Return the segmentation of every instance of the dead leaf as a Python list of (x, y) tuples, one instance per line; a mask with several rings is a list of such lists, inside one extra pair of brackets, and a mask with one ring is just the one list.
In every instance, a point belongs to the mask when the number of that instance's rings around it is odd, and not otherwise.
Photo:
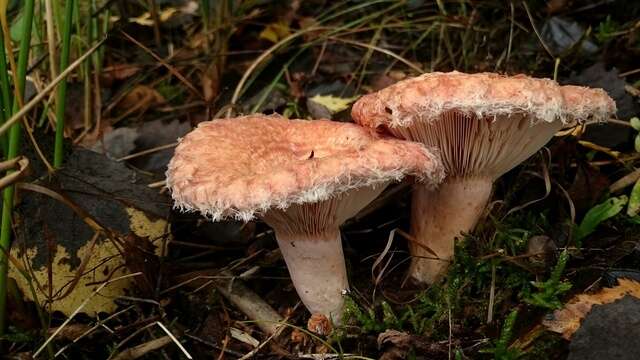
[[(136, 23), (143, 26), (153, 26), (154, 22), (149, 12), (146, 12), (141, 15), (137, 17), (128, 19), (130, 23), (131, 22)], [(165, 22), (171, 18), (172, 16), (178, 12), (178, 9), (171, 7), (161, 10), (158, 16), (160, 22)]]
[(310, 100), (325, 107), (332, 113), (337, 113), (347, 109), (351, 103), (355, 101), (359, 97), (357, 96), (346, 98), (342, 98), (331, 95), (316, 95), (312, 97), (311, 96)]
[(316, 313), (311, 316), (308, 321), (307, 325), (307, 329), (313, 333), (323, 336), (326, 336), (330, 334), (332, 330), (332, 326), (330, 321), (325, 315)]
[(426, 338), (416, 335), (414, 335), (391, 329), (389, 329), (378, 335), (377, 341), (378, 349), (385, 349), (384, 352), (380, 358), (380, 360), (397, 360), (406, 359), (410, 351), (414, 349), (417, 353), (424, 354), (432, 354), (441, 352), (437, 345), (427, 343)]
[(291, 334), (290, 338), (292, 343), (297, 344), (306, 345), (310, 337), (303, 332), (297, 329), (294, 329), (291, 333)]
[(232, 327), (229, 328), (231, 336), (231, 337), (255, 348), (256, 347), (260, 345), (260, 342), (256, 339), (247, 333), (239, 329)]
[(138, 85), (124, 96), (122, 100), (118, 103), (118, 107), (126, 111), (128, 111), (133, 108), (141, 109), (149, 106), (160, 105), (164, 103), (165, 101), (164, 97), (156, 90), (146, 85)]
[(582, 319), (589, 313), (593, 305), (598, 305), (610, 303), (627, 295), (633, 296), (640, 299), (640, 283), (632, 280), (622, 278), (618, 280), (619, 285), (612, 288), (603, 288), (600, 292), (593, 294), (580, 294), (575, 297), (562, 309), (554, 311), (552, 318), (543, 320), (543, 324), (551, 331), (562, 334), (562, 337), (569, 340), (578, 329), (580, 327)]
[(115, 81), (124, 80), (136, 74), (140, 71), (140, 67), (136, 65), (132, 64), (116, 64), (104, 68), (101, 75), (101, 81), (105, 82), (109, 84)]
[(551, 0), (547, 2), (547, 12), (550, 14), (555, 14), (560, 12), (566, 9), (568, 4), (568, 0)]
[(290, 31), (288, 23), (284, 21), (279, 21), (267, 25), (259, 35), (259, 39), (264, 39), (274, 43), (276, 43), (282, 39), (290, 35)]

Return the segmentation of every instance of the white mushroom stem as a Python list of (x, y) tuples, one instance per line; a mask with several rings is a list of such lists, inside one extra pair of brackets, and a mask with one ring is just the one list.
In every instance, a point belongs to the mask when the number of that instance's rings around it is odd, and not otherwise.
[(379, 195), (389, 182), (387, 182), (352, 190), (330, 199), (314, 203), (293, 205), (285, 210), (270, 209), (263, 217), (264, 221), (273, 228), (292, 280), (298, 294), (309, 311), (313, 314), (320, 313), (332, 320), (334, 324), (340, 324), (345, 291), (349, 289), (339, 227), (348, 219), (352, 217)]
[(312, 314), (318, 313), (327, 315), (334, 323), (340, 323), (342, 310), (344, 302), (343, 296), (349, 288), (339, 229), (335, 228), (318, 235), (308, 236), (293, 236), (287, 233), (281, 234), (276, 233), (277, 240), (291, 277), (292, 281), (301, 300)]
[[(409, 272), (412, 277), (421, 282), (433, 283), (444, 275), (454, 253), (454, 246), (456, 238), (462, 238), (463, 234), (472, 231), (481, 216), (491, 195), (492, 187), (492, 180), (486, 177), (481, 178), (447, 178), (436, 191), (421, 184), (414, 185), (412, 197), (411, 228), (413, 235), (417, 244), (410, 241), (409, 245), (412, 258)], [(437, 258), (425, 248), (426, 247), (436, 253)]]

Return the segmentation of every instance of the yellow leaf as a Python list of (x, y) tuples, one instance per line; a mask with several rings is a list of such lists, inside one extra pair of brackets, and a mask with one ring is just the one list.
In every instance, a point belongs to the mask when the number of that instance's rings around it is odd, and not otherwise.
[[(149, 12), (146, 12), (141, 15), (137, 17), (131, 18), (130, 17), (129, 22), (136, 23), (143, 26), (153, 26), (154, 22)], [(160, 22), (165, 22), (171, 18), (178, 10), (172, 7), (162, 10), (159, 14), (159, 18)]]
[(287, 37), (290, 33), (289, 27), (287, 23), (283, 21), (279, 21), (274, 23), (268, 24), (264, 29), (259, 35), (259, 39), (264, 39), (276, 43), (283, 38)]
[(159, 15), (159, 18), (161, 22), (164, 22), (170, 19), (178, 10), (172, 7), (169, 7), (169, 8), (162, 10)]
[(316, 95), (309, 99), (325, 107), (332, 113), (336, 113), (344, 110), (348, 108), (350, 104), (356, 100), (359, 96), (355, 96), (350, 98), (343, 98), (335, 97), (331, 95)]
[(582, 319), (590, 312), (593, 305), (600, 305), (610, 303), (628, 295), (640, 298), (640, 283), (632, 280), (622, 278), (618, 280), (619, 285), (612, 288), (604, 288), (597, 293), (591, 294), (580, 294), (576, 296), (567, 303), (563, 309), (554, 311), (553, 317), (543, 320), (543, 324), (551, 331), (562, 334), (562, 338), (571, 339), (572, 335), (577, 331), (581, 324)]

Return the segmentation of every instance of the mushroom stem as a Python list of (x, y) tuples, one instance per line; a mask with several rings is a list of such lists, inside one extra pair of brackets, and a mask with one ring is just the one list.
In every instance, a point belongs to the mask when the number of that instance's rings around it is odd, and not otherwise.
[(435, 190), (431, 189), (424, 185), (418, 184), (414, 185), (412, 197), (411, 232), (417, 242), (427, 247), (437, 254), (437, 258), (425, 248), (410, 242), (409, 247), (410, 252), (413, 257), (409, 271), (410, 276), (419, 281), (430, 284), (435, 282), (445, 273), (454, 253), (455, 239), (472, 230), (481, 216), (491, 195), (493, 180), (487, 177), (465, 178), (455, 178), (448, 178)]
[(295, 288), (302, 301), (312, 314), (317, 313), (323, 314), (336, 323), (340, 323), (344, 301), (343, 294), (349, 288), (339, 228), (335, 228), (316, 235), (292, 235), (287, 232), (280, 233), (276, 232), (276, 238), (292, 279)]

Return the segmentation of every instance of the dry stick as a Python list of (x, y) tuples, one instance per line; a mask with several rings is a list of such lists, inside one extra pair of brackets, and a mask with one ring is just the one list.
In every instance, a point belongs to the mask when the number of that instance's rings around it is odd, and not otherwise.
[(496, 267), (495, 263), (492, 262), (491, 274), (492, 274), (490, 291), (489, 298), (488, 310), (487, 319), (487, 323), (490, 324), (493, 320), (493, 316), (495, 300), (495, 294), (496, 272)]
[(160, 19), (158, 15), (157, 9), (156, 2), (155, 0), (148, 0), (149, 11), (152, 19), (153, 21), (153, 25), (154, 39), (157, 47), (160, 48), (162, 44), (161, 42), (160, 25)]
[(51, 91), (55, 88), (57, 84), (73, 71), (96, 50), (103, 44), (106, 38), (104, 38), (90, 49), (88, 51), (75, 61), (61, 73), (39, 93), (1, 126), (0, 127), (0, 135), (4, 134), (14, 123), (18, 121), (31, 110)]
[(626, 175), (610, 185), (609, 190), (612, 194), (620, 191), (627, 187), (632, 185), (636, 183), (640, 177), (640, 167), (632, 172)]
[(167, 63), (167, 62), (144, 45), (123, 31), (121, 29), (120, 32), (123, 36), (146, 52), (151, 56), (157, 61), (161, 63), (171, 73), (199, 98), (204, 100), (204, 96), (196, 89), (194, 85), (189, 82), (185, 77), (172, 66)]
[(161, 322), (157, 321), (156, 323), (168, 336), (180, 349), (185, 355), (188, 359), (192, 359), (192, 357), (182, 345), (175, 337)]
[(163, 145), (148, 149), (135, 153), (122, 157), (116, 160), (116, 162), (120, 162), (134, 158), (150, 154), (159, 151), (172, 148), (178, 145), (178, 142), (174, 142), (174, 143)]
[[(286, 321), (290, 320), (288, 315), (287, 317), (281, 320), (276, 331), (272, 334), (255, 348), (251, 351), (237, 360), (246, 360), (251, 358), (267, 344), (274, 338), (280, 335), (288, 325)], [(309, 335), (313, 338), (322, 342), (322, 339), (320, 339), (315, 335), (303, 330), (303, 332)], [(300, 301), (294, 307), (290, 314), (294, 313), (300, 304)], [(335, 351), (329, 344), (329, 348)], [(298, 327), (292, 326), (294, 328)]]
[(76, 343), (81, 339), (88, 335), (94, 331), (99, 327), (105, 324), (107, 321), (112, 319), (134, 308), (134, 305), (130, 305), (130, 306), (111, 315), (106, 318), (99, 321), (92, 327), (74, 339), (73, 339), (71, 343), (64, 346), (54, 355), (54, 358), (60, 355), (68, 348), (72, 345)]
[(7, 175), (0, 179), (0, 190), (14, 183), (22, 177), (27, 169), (29, 165), (29, 161), (26, 157), (22, 156), (18, 156), (18, 157), (8, 160), (0, 162), (0, 171), (4, 171), (10, 169), (18, 168), (18, 170), (11, 173)]
[(280, 323), (284, 319), (274, 309), (261, 298), (235, 278), (232, 273), (222, 270), (221, 275), (230, 277), (230, 279), (223, 279), (215, 281), (217, 290), (235, 306), (250, 318), (255, 321), (258, 327), (266, 333), (272, 335), (277, 333), (280, 327)]
[(543, 40), (536, 26), (535, 25), (534, 21), (526, 1), (522, 1), (522, 4), (525, 9), (526, 12), (530, 21), (532, 27), (539, 41), (545, 50), (551, 58), (556, 59), (554, 55), (551, 50)]
[(151, 352), (162, 348), (172, 342), (172, 339), (168, 336), (164, 336), (133, 347), (123, 351), (116, 356), (111, 359), (116, 360), (134, 360), (139, 358)]
[[(128, 342), (130, 340), (136, 336), (143, 331), (155, 325), (155, 323), (149, 323), (140, 328), (136, 329), (135, 331), (120, 342), (117, 344), (113, 350), (114, 351), (118, 349)], [(112, 360), (112, 357), (107, 358)]]
[(148, 184), (147, 187), (152, 188), (158, 188), (162, 187), (166, 185), (166, 180), (161, 180), (163, 181), (159, 181), (152, 183)]
[(640, 73), (640, 68), (639, 68), (637, 69), (636, 69), (625, 72), (619, 74), (618, 77), (621, 78), (638, 73)]
[(144, 274), (141, 271), (136, 273), (124, 275), (114, 279), (107, 281), (102, 284), (87, 298), (79, 305), (69, 317), (65, 320), (61, 326), (57, 328), (55, 332), (43, 343), (33, 355), (33, 358), (36, 358), (45, 347), (49, 343), (53, 340), (62, 329), (83, 309), (86, 304), (106, 286), (116, 281), (122, 280), (128, 278)]
[(507, 68), (509, 63), (512, 47), (512, 43), (514, 31), (515, 13), (515, 8), (513, 2), (510, 2), (510, 7), (511, 13), (510, 20), (510, 29), (508, 45), (505, 64), (505, 71)]

